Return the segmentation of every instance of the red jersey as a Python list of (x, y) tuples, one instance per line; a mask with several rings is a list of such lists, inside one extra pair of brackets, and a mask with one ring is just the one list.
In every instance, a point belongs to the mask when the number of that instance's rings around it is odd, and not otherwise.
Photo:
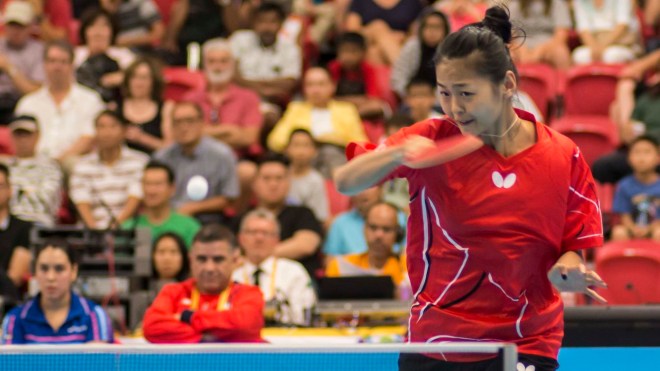
[[(258, 287), (233, 283), (229, 290), (226, 303), (218, 303), (222, 300), (222, 295), (197, 294), (198, 298), (195, 298), (195, 279), (189, 279), (183, 282), (165, 285), (145, 314), (143, 328), (145, 338), (152, 343), (198, 343), (204, 341), (231, 342), (263, 342), (260, 333), (264, 325), (263, 311), (264, 305), (262, 294)], [(186, 310), (195, 310), (189, 324), (177, 320), (175, 316)]]
[[(563, 253), (580, 249), (601, 246), (603, 242), (600, 208), (590, 170), (576, 145), (569, 139), (535, 120), (531, 113), (516, 111), (520, 117), (534, 123), (538, 141), (526, 150), (506, 158), (487, 146), (456, 160), (426, 169), (397, 168), (388, 178), (403, 177), (409, 180), (411, 213), (408, 222), (407, 264), (414, 297), (409, 324), (409, 342), (496, 341), (517, 343), (519, 352), (556, 359), (563, 336), (563, 303), (547, 277), (548, 271)], [(402, 143), (408, 135), (420, 135), (434, 140), (460, 134), (460, 130), (446, 119), (430, 119), (401, 130), (385, 141), (386, 146)], [(446, 360), (462, 362), (483, 359), (489, 356), (446, 355)]]

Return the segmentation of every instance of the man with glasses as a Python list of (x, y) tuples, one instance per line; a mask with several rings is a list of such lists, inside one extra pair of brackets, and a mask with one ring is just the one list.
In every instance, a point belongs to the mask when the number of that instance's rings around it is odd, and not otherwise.
[(276, 309), (276, 322), (287, 324), (306, 325), (310, 318), (305, 318), (305, 310), (310, 308), (314, 305), (316, 298), (311, 279), (304, 267), (296, 261), (275, 256), (275, 251), (280, 240), (280, 226), (275, 214), (265, 209), (256, 209), (243, 216), (238, 235), (239, 244), (243, 250), (245, 260), (242, 266), (233, 272), (233, 281), (258, 286), (263, 294), (265, 301), (271, 303)]
[(405, 267), (404, 269), (403, 259), (393, 253), (394, 244), (402, 240), (404, 233), (398, 221), (398, 208), (391, 204), (384, 202), (378, 202), (368, 209), (364, 226), (364, 235), (369, 249), (364, 253), (344, 255), (336, 257), (330, 261), (326, 269), (326, 276), (331, 277), (366, 275), (390, 275), (395, 285), (400, 285), (404, 278)]
[(204, 134), (204, 122), (203, 111), (199, 105), (192, 102), (184, 101), (175, 103), (172, 112), (172, 132), (175, 143), (157, 152), (154, 158), (170, 166), (176, 175), (175, 194), (173, 198), (173, 206), (178, 213), (195, 217), (203, 224), (222, 222), (222, 213), (231, 201), (239, 196), (239, 185), (236, 170), (236, 158), (232, 149), (228, 146), (209, 137)]

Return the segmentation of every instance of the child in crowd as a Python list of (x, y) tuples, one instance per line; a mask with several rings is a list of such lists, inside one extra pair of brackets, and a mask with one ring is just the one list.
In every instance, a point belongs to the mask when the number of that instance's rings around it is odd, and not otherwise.
[(660, 242), (660, 220), (659, 215), (660, 207), (660, 177), (656, 171), (656, 167), (660, 164), (660, 150), (658, 140), (650, 136), (643, 135), (637, 138), (631, 143), (628, 156), (629, 163), (633, 170), (633, 174), (622, 179), (618, 184), (614, 199), (613, 210), (621, 216), (620, 224), (614, 226), (612, 230), (612, 240), (628, 240), (632, 238), (651, 238)]
[(409, 109), (409, 113), (414, 122), (417, 122), (425, 120), (429, 118), (438, 118), (443, 114), (435, 110), (436, 102), (434, 91), (434, 86), (432, 81), (415, 78), (406, 86), (406, 92), (405, 103)]
[(291, 185), (289, 193), (289, 198), (292, 203), (305, 206), (311, 209), (319, 221), (325, 222), (329, 215), (328, 200), (326, 194), (325, 182), (322, 175), (313, 167), (313, 163), (317, 155), (317, 143), (312, 137), (309, 131), (302, 129), (297, 129), (292, 132), (289, 142), (285, 150), (285, 154), (289, 157), (292, 177)]

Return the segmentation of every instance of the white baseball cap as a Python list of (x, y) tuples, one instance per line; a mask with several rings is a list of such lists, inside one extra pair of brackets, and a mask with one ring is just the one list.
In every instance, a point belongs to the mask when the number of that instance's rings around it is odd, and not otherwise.
[(32, 24), (34, 20), (34, 12), (31, 4), (25, 1), (14, 0), (7, 4), (3, 17), (4, 24), (12, 23), (16, 23), (25, 26)]

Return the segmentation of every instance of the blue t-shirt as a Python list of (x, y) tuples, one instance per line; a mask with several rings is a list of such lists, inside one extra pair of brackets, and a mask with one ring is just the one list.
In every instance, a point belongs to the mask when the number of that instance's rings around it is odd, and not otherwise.
[(618, 183), (613, 202), (613, 211), (620, 214), (630, 214), (637, 225), (647, 225), (660, 216), (660, 179), (650, 184), (642, 184), (633, 174), (624, 178)]
[(23, 305), (12, 309), (5, 317), (2, 323), (2, 337), (0, 337), (0, 344), (75, 344), (95, 341), (112, 343), (114, 341), (112, 323), (102, 307), (90, 301), (71, 292), (71, 305), (67, 318), (62, 326), (55, 332), (48, 322), (40, 306), (40, 294)]
[[(368, 250), (364, 231), (365, 221), (355, 208), (352, 210), (342, 213), (335, 218), (327, 234), (323, 249), (324, 254), (329, 255), (340, 255), (364, 253)], [(402, 212), (398, 212), (399, 226), (405, 226), (407, 221), (406, 215)], [(398, 243), (394, 245), (394, 252), (398, 254), (403, 250), (403, 244)]]

